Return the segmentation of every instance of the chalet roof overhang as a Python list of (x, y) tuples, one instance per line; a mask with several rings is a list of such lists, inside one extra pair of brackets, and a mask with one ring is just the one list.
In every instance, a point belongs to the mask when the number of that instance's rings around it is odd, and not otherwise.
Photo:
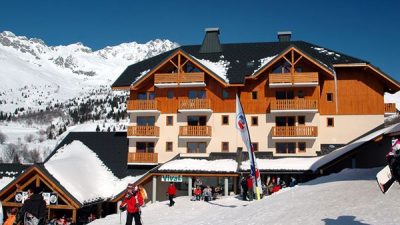
[(35, 164), (30, 167), (17, 177), (0, 191), (0, 199), (4, 199), (3, 202), (10, 200), (10, 198), (17, 190), (21, 190), (25, 188), (33, 182), (38, 182), (39, 179), (42, 182), (48, 187), (58, 194), (61, 199), (71, 206), (70, 210), (71, 209), (78, 209), (84, 206), (69, 192), (41, 165)]
[(255, 79), (269, 69), (277, 62), (285, 57), (285, 55), (292, 51), (294, 51), (301, 55), (303, 57), (311, 62), (321, 69), (329, 75), (333, 77), (335, 76), (334, 69), (325, 64), (324, 64), (319, 60), (313, 57), (301, 50), (299, 48), (292, 44), (276, 56), (270, 61), (259, 69), (258, 70), (258, 71), (251, 75), (246, 77), (246, 79)]
[[(175, 57), (180, 54), (187, 58), (188, 60), (200, 69), (204, 71), (209, 75), (218, 81), (225, 87), (229, 86), (229, 83), (226, 82), (219, 76), (210, 69), (197, 60), (197, 59), (182, 49), (178, 48), (170, 54), (154, 67), (149, 70), (151, 71), (149, 71), (137, 80), (132, 83), (130, 87), (130, 90), (136, 90), (140, 84), (141, 84), (151, 76), (153, 76), (160, 68), (166, 64)], [(126, 87), (116, 87), (115, 91), (121, 89), (126, 90)]]
[(333, 64), (334, 69), (335, 68), (339, 68), (358, 67), (363, 68), (369, 70), (380, 77), (383, 81), (386, 86), (386, 91), (393, 94), (400, 90), (400, 83), (396, 80), (373, 65), (368, 63), (353, 63), (351, 64)]

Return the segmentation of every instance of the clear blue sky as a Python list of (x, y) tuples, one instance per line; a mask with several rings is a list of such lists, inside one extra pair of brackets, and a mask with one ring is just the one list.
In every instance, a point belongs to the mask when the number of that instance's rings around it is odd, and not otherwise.
[(68, 44), (80, 41), (95, 50), (110, 45), (117, 45), (123, 42), (137, 41), (142, 43), (156, 38), (169, 39), (182, 45), (187, 44), (201, 44), (204, 34), (204, 27), (221, 27), (221, 41), (225, 43), (275, 41), (277, 31), (293, 31), (293, 40), (304, 40), (363, 59), (367, 60), (400, 81), (400, 1), (339, 0), (331, 1), (314, 0), (308, 1), (271, 1), (215, 0), (179, 1), (167, 0), (161, 1), (113, 0), (99, 0), (95, 1), (83, 0), (44, 0), (40, 1), (12, 0), (0, 0), (0, 31), (8, 30), (20, 35), (42, 38), (48, 45)]

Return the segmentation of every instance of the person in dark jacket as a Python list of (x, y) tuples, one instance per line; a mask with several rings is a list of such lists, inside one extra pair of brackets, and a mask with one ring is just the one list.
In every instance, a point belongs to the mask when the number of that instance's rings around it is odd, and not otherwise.
[(39, 190), (36, 188), (31, 188), (27, 190), (28, 194), (28, 198), (24, 203), (22, 207), (18, 213), (16, 219), (14, 223), (15, 225), (22, 221), (23, 221), (23, 224), (42, 225), (46, 224), (45, 223), (46, 209), (46, 204), (41, 194), (39, 194)]
[(242, 196), (244, 201), (248, 200), (247, 199), (247, 194), (248, 190), (247, 181), (245, 177), (243, 177), (241, 181), (241, 185), (243, 193), (243, 195)]
[(170, 207), (174, 205), (175, 203), (176, 202), (172, 199), (175, 197), (176, 193), (176, 188), (173, 182), (170, 182), (170, 186), (169, 184), (167, 191), (167, 194), (169, 198), (170, 203), (169, 204)]
[(120, 206), (120, 210), (124, 211), (125, 209), (127, 210), (127, 214), (126, 225), (132, 225), (133, 220), (134, 218), (135, 224), (136, 225), (142, 225), (141, 216), (141, 212), (140, 207), (144, 205), (144, 202), (143, 197), (140, 193), (138, 186), (135, 186), (131, 184), (129, 184), (127, 188), (127, 192), (123, 201)]

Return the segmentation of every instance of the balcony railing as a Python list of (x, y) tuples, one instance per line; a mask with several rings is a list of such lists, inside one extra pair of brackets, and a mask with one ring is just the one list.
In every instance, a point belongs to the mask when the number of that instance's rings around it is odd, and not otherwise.
[(195, 83), (204, 82), (204, 72), (194, 72), (192, 73), (161, 73), (155, 74), (154, 81), (155, 84), (176, 83), (178, 84), (183, 83)]
[(128, 136), (154, 136), (158, 137), (159, 135), (159, 127), (155, 126), (129, 126), (128, 129)]
[(293, 74), (287, 73), (283, 73), (275, 74), (273, 73), (269, 74), (269, 84), (283, 84), (281, 83), (288, 84), (292, 84), (290, 85), (297, 84), (318, 84), (318, 73), (316, 72), (298, 72)]
[(210, 99), (185, 99), (179, 101), (179, 109), (182, 110), (186, 110), (203, 109), (211, 109), (211, 103)]
[(285, 127), (275, 126), (277, 127), (272, 127), (272, 137), (317, 137), (318, 135), (318, 130), (316, 126), (291, 126)]
[(133, 152), (129, 152), (128, 155), (128, 163), (134, 164), (137, 163), (142, 164), (140, 163), (147, 164), (145, 163), (152, 164), (157, 164), (158, 162), (158, 153), (145, 153)]
[(127, 105), (127, 109), (128, 111), (141, 110), (158, 110), (157, 103), (157, 101), (155, 100), (128, 100)]
[(387, 114), (393, 114), (397, 112), (396, 105), (396, 103), (385, 103), (384, 106), (384, 112)]
[(179, 135), (180, 136), (211, 136), (211, 126), (180, 126)]
[(318, 108), (318, 102), (317, 100), (309, 99), (273, 99), (271, 102), (271, 110), (289, 110), (287, 111), (294, 110), (317, 110)]

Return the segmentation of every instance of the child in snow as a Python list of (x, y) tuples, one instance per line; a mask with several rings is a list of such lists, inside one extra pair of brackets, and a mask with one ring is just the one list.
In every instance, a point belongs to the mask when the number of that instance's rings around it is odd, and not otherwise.
[(198, 186), (194, 189), (194, 193), (195, 199), (196, 201), (200, 201), (201, 197), (201, 193), (202, 193), (200, 186)]

